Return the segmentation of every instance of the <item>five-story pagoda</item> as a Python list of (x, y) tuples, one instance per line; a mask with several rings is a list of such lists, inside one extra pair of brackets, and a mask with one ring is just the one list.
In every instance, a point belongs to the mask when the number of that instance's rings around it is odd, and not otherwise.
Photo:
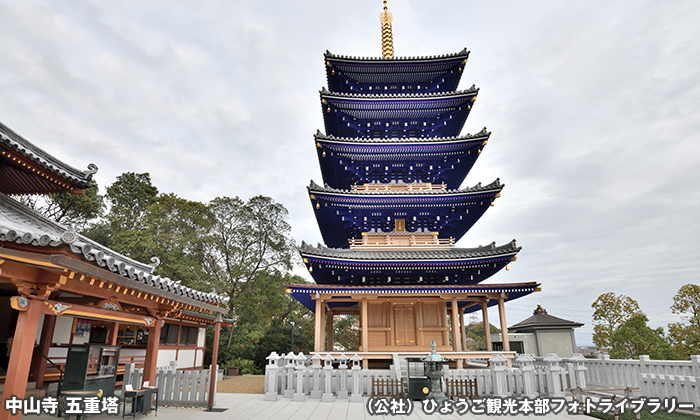
[[(488, 326), (487, 306), (498, 305), (501, 329), (506, 330), (504, 302), (532, 293), (539, 286), (535, 283), (503, 284), (479, 284), (515, 260), (520, 249), (514, 241), (498, 246), (494, 244), (472, 248), (455, 248), (455, 244), (498, 198), (503, 187), (499, 180), (466, 188), (459, 188), (491, 136), (485, 129), (476, 134), (460, 135), (479, 89), (456, 90), (469, 55), (466, 49), (456, 54), (423, 58), (394, 58), (390, 17), (385, 0), (382, 18), (382, 58), (356, 58), (324, 54), (328, 87), (319, 92), (326, 131), (315, 134), (315, 143), (324, 183), (323, 187), (312, 181), (307, 190), (326, 246), (300, 245), (302, 259), (317, 285), (289, 285), (288, 292), (316, 314), (315, 352), (333, 352), (333, 316), (356, 313), (360, 319), (360, 353), (366, 361), (392, 358), (392, 353), (425, 353), (434, 339), (440, 352), (446, 352), (460, 364), (463, 359), (485, 355), (466, 352), (463, 314), (481, 310)], [(487, 351), (492, 350), (487, 327)], [(509, 350), (506, 333), (503, 350)]]

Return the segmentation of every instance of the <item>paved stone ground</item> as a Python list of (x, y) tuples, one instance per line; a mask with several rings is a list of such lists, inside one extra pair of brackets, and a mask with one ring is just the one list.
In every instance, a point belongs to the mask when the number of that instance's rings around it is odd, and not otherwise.
[(239, 376), (228, 377), (224, 380), (217, 383), (217, 393), (230, 393), (253, 394), (264, 394), (264, 389), (265, 379), (264, 375), (245, 375)]
[[(351, 403), (347, 400), (337, 400), (325, 403), (317, 399), (306, 398), (304, 402), (295, 402), (290, 399), (278, 397), (277, 401), (264, 401), (264, 394), (229, 394), (217, 393), (216, 398), (216, 407), (229, 409), (222, 412), (209, 412), (199, 409), (160, 408), (155, 418), (154, 413), (145, 416), (139, 414), (136, 418), (142, 420), (162, 418), (166, 420), (183, 420), (187, 419), (204, 420), (226, 420), (230, 419), (243, 420), (264, 420), (268, 419), (281, 420), (354, 420), (371, 419), (375, 420), (430, 419), (465, 419), (472, 420), (479, 419), (484, 420), (498, 418), (505, 420), (581, 420), (587, 417), (564, 414), (538, 416), (528, 415), (502, 416), (482, 415), (478, 416), (468, 413), (464, 415), (429, 415), (424, 413), (418, 404), (409, 416), (372, 416), (367, 411), (367, 398), (361, 403)], [(57, 418), (46, 415), (37, 416), (33, 415), (22, 417), (28, 420), (47, 420)], [(100, 415), (88, 417), (92, 420), (112, 420), (121, 418), (116, 416)]]

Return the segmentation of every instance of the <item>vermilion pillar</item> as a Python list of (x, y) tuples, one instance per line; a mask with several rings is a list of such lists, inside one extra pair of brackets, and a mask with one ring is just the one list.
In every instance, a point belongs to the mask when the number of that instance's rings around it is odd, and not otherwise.
[(149, 328), (149, 334), (146, 354), (144, 368), (144, 374), (143, 381), (149, 381), (151, 386), (155, 386), (156, 372), (158, 352), (159, 349), (160, 335), (163, 322), (161, 319), (156, 319), (154, 323)]
[(114, 322), (111, 329), (110, 330), (109, 345), (117, 345), (117, 340), (119, 328), (119, 324), (118, 322)]
[(220, 332), (222, 320), (222, 315), (219, 313), (217, 313), (215, 321), (215, 331), (212, 354), (212, 362), (210, 368), (210, 385), (208, 401), (208, 410), (212, 410), (214, 405), (214, 401), (216, 388), (217, 372), (216, 368), (218, 360), (218, 352)]
[(2, 395), (2, 401), (0, 407), (0, 420), (18, 419), (22, 416), (19, 412), (16, 416), (11, 416), (9, 411), (4, 410), (5, 400), (15, 396), (23, 400), (25, 395), (32, 356), (40, 318), (42, 303), (21, 296), (11, 298), (11, 306), (15, 309), (20, 311), (18, 317), (8, 366), (8, 370)]
[(35, 356), (33, 378), (36, 383), (36, 389), (42, 389), (44, 384), (44, 378), (46, 370), (47, 362), (43, 356), (48, 357), (48, 352), (50, 348), (56, 321), (56, 316), (45, 315), (39, 347), (38, 348)]

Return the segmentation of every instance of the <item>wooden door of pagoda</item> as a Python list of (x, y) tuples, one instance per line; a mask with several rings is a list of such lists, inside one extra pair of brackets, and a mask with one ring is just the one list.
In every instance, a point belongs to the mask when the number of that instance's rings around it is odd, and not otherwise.
[(415, 318), (413, 305), (409, 304), (394, 304), (395, 337), (396, 341), (395, 342), (396, 346), (416, 346)]

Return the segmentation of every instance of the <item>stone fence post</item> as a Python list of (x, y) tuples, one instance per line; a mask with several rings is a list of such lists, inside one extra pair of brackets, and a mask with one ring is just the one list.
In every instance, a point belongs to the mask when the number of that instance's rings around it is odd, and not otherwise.
[(350, 398), (350, 402), (358, 402), (362, 403), (362, 397), (361, 374), (361, 368), (360, 363), (362, 360), (357, 353), (350, 359), (352, 362), (352, 369), (351, 367), (353, 382), (353, 389), (352, 394)]
[(562, 388), (561, 377), (560, 373), (561, 369), (559, 363), (562, 359), (554, 353), (550, 353), (543, 359), (547, 366), (547, 375), (548, 395), (551, 397), (564, 397), (565, 395)]
[(333, 399), (332, 384), (333, 364), (334, 358), (329, 354), (327, 354), (324, 359), (324, 364), (323, 368), (324, 374), (324, 392), (321, 399), (322, 402), (333, 402), (334, 398)]
[(535, 382), (535, 378), (534, 357), (529, 354), (521, 354), (516, 358), (516, 362), (520, 365), (520, 370), (522, 371), (523, 385), (523, 395), (529, 399), (533, 399), (537, 397)]
[(306, 368), (305, 363), (307, 358), (302, 354), (304, 353), (300, 352), (299, 353), (294, 360), (296, 364), (294, 368), (296, 372), (297, 381), (296, 382), (296, 391), (293, 395), (293, 400), (299, 402), (303, 402), (305, 399), (304, 382), (305, 378), (304, 372)]
[(339, 361), (338, 374), (339, 379), (338, 384), (337, 399), (348, 399), (347, 380), (347, 364), (348, 358), (345, 354), (341, 354), (337, 360)]
[(322, 360), (321, 356), (317, 353), (311, 358), (312, 362), (312, 366), (311, 366), (313, 374), (313, 388), (310, 393), (310, 398), (316, 399), (320, 399), (321, 395), (320, 372), (322, 367), (321, 364), (321, 360)]
[(293, 398), (294, 394), (294, 367), (295, 369), (294, 360), (295, 356), (293, 352), (289, 352), (285, 357), (286, 363), (285, 367), (286, 371), (286, 386), (284, 394), (284, 398)]
[[(574, 363), (575, 381), (575, 386), (582, 389), (586, 389), (586, 375), (587, 367), (585, 366), (586, 360), (581, 353), (574, 353), (570, 359)], [(573, 380), (571, 385), (574, 386)]]
[(600, 372), (600, 382), (607, 384), (612, 384), (612, 377), (610, 373), (610, 358), (609, 354), (603, 354), (599, 356), (602, 361), (599, 372)]
[(700, 355), (692, 355), (691, 358), (691, 368), (692, 376), (699, 378), (700, 378)]
[(502, 354), (498, 353), (489, 359), (492, 365), (491, 369), (493, 381), (493, 392), (495, 396), (503, 398), (510, 396), (507, 390), (506, 365), (507, 359)]
[(264, 400), (269, 401), (275, 401), (277, 398), (278, 392), (277, 394), (278, 387), (277, 383), (279, 368), (279, 364), (280, 356), (278, 356), (276, 352), (272, 352), (267, 358), (268, 362), (265, 372), (265, 393)]

